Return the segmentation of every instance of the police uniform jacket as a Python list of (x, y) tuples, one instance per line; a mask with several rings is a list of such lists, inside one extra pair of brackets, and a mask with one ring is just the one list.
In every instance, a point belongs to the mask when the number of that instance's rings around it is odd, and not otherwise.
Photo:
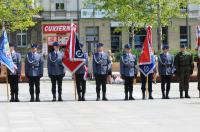
[(167, 54), (163, 53), (158, 57), (158, 66), (159, 74), (162, 75), (173, 75), (174, 73), (175, 68), (174, 65), (174, 56), (168, 53)]
[(111, 67), (111, 61), (109, 59), (108, 55), (106, 53), (102, 52), (100, 52), (102, 53), (98, 52), (94, 54), (93, 57), (93, 71), (94, 75), (105, 75), (109, 72), (108, 71)]
[(136, 65), (137, 63), (136, 56), (130, 53), (126, 54), (124, 54), (121, 56), (120, 65), (120, 74), (124, 76), (130, 77), (134, 77), (135, 75), (136, 73), (137, 75)]
[(50, 53), (49, 52), (48, 59), (48, 74), (49, 76), (56, 75), (63, 75), (63, 77), (65, 73), (63, 63), (62, 65), (62, 60), (64, 56), (64, 53), (59, 51), (60, 52), (55, 53), (57, 52), (53, 51)]
[(13, 73), (9, 71), (8, 70), (8, 75), (16, 75), (20, 76), (21, 74), (21, 54), (15, 51), (11, 53), (11, 56), (14, 64), (16, 68), (14, 71), (14, 73)]
[(27, 55), (25, 63), (25, 72), (26, 76), (34, 76), (32, 77), (37, 76), (41, 76), (39, 77), (43, 76), (43, 58), (39, 53), (35, 53), (29, 52)]

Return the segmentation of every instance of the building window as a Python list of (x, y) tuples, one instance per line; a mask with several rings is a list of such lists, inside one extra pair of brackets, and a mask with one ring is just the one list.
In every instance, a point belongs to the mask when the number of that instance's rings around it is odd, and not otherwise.
[(146, 30), (143, 28), (139, 29), (138, 28), (135, 32), (134, 40), (135, 42), (135, 49), (140, 50), (142, 49), (143, 45), (146, 35)]
[(93, 53), (96, 45), (99, 41), (99, 28), (97, 27), (86, 27), (86, 38), (87, 48), (88, 52), (92, 51)]
[(18, 46), (22, 47), (27, 45), (27, 33), (23, 31), (18, 31), (20, 32), (17, 32), (16, 36), (16, 40), (17, 46)]
[(111, 47), (112, 53), (114, 53), (120, 50), (121, 48), (122, 50), (122, 44), (121, 35), (121, 31), (115, 31), (115, 27), (112, 27), (111, 30)]
[(162, 39), (163, 45), (167, 45), (166, 44), (168, 45), (168, 27), (162, 27)]
[[(187, 27), (185, 26), (180, 26), (180, 44), (186, 44), (184, 45), (188, 46), (187, 43)], [(189, 27), (189, 33), (191, 28), (192, 27)], [(190, 36), (189, 35), (189, 37), (190, 37)]]
[(56, 9), (57, 10), (64, 10), (64, 0), (56, 0), (56, 5), (55, 3)]

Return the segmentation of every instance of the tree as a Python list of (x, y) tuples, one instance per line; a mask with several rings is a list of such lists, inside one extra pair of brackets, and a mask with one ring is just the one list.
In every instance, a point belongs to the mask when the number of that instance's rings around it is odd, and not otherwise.
[(42, 9), (39, 7), (33, 8), (33, 4), (34, 4), (32, 0), (1, 0), (0, 3), (0, 20), (1, 24), (5, 23), (9, 25), (9, 29), (10, 31), (23, 30), (27, 30), (29, 26), (30, 27), (34, 26), (37, 23), (33, 21), (33, 16), (37, 14)]
[(114, 20), (122, 22), (123, 26), (127, 27), (128, 30), (131, 26), (131, 30), (130, 35), (134, 36), (134, 31), (135, 27), (144, 27), (149, 24), (153, 26), (153, 27), (157, 27), (158, 39), (157, 37), (158, 45), (158, 51), (160, 51), (162, 43), (162, 27), (168, 26), (171, 22), (173, 18), (180, 17), (182, 17), (186, 15), (186, 13), (181, 13), (180, 9), (182, 8), (186, 8), (188, 3), (193, 4), (200, 4), (199, 0), (87, 0), (85, 4), (91, 4), (92, 3), (96, 5), (96, 9), (103, 10), (105, 10), (106, 14), (109, 19), (114, 19)]

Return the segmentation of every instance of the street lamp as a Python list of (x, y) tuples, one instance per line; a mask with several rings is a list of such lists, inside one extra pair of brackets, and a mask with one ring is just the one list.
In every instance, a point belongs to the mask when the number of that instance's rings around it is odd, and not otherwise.
[(187, 36), (187, 45), (190, 50), (191, 48), (190, 35), (189, 21), (189, 5), (188, 0), (186, 0), (186, 5), (187, 3), (186, 8), (186, 22)]

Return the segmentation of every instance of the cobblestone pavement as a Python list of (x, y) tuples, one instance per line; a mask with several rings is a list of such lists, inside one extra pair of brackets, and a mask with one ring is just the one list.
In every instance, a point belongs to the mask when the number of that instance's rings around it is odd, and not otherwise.
[(198, 98), (197, 83), (190, 83), (190, 96), (194, 97), (191, 99), (179, 99), (178, 84), (173, 82), (170, 95), (172, 99), (168, 100), (161, 100), (160, 84), (153, 85), (155, 100), (141, 100), (141, 95), (140, 84), (134, 85), (134, 93), (135, 101), (123, 101), (124, 95), (123, 85), (107, 85), (108, 89), (108, 98), (110, 101), (106, 102), (102, 101), (98, 102), (95, 101), (96, 98), (94, 82), (87, 82), (87, 90), (86, 99), (89, 101), (81, 102), (74, 101), (74, 96), (73, 81), (65, 81), (63, 85), (63, 96), (64, 102), (51, 102), (52, 98), (51, 91), (51, 85), (48, 81), (41, 82), (41, 102), (30, 103), (29, 100), (28, 83), (21, 83), (19, 94), (21, 102), (17, 103), (8, 103), (6, 100), (6, 84), (0, 84), (0, 132), (73, 132), (174, 132), (172, 131), (181, 132), (199, 132), (200, 126), (200, 99)]

